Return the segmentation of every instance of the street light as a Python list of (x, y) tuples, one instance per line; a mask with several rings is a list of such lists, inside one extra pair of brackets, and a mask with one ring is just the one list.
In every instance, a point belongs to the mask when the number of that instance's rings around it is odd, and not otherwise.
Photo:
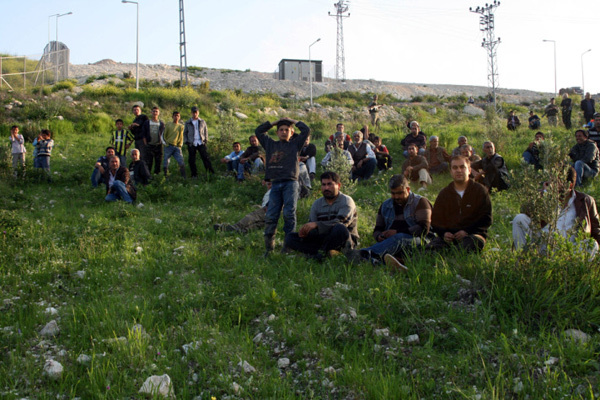
[(556, 57), (556, 41), (554, 40), (545, 40), (544, 38), (543, 42), (552, 42), (554, 46), (554, 72), (555, 90), (555, 98), (557, 94), (558, 93), (557, 88), (557, 76)]
[(135, 4), (136, 6), (137, 17), (136, 28), (136, 91), (140, 90), (139, 89), (139, 3), (136, 1), (122, 0), (122, 3), (128, 3)]
[(312, 71), (311, 52), (311, 47), (322, 39), (320, 38), (319, 37), (316, 41), (309, 45), (309, 73), (310, 93), (310, 105), (312, 108), (313, 104), (313, 97), (312, 78)]
[[(58, 18), (64, 16), (70, 15), (74, 14), (71, 12), (67, 12), (69, 13), (59, 14), (55, 14), (48, 16), (48, 50), (51, 52), (58, 51)], [(50, 18), (52, 18), (53, 17), (57, 18), (56, 19), (56, 35), (54, 47), (51, 50), (50, 45)], [(56, 70), (55, 83), (58, 79), (58, 54), (55, 54), (54, 57), (56, 66)]]
[(591, 49), (588, 49), (588, 50), (582, 53), (581, 56), (581, 61), (582, 79), (582, 92), (585, 93), (584, 78), (584, 69), (583, 60), (583, 56), (588, 53), (591, 52)]

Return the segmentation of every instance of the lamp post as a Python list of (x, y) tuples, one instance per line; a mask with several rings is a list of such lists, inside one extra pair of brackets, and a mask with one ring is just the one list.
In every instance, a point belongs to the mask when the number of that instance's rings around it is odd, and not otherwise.
[(311, 51), (311, 47), (315, 44), (321, 40), (321, 38), (319, 38), (311, 44), (309, 46), (309, 74), (310, 94), (310, 105), (312, 108), (313, 104), (313, 95), (312, 80), (313, 82), (312, 75), (312, 70)]
[(557, 76), (556, 57), (556, 41), (554, 40), (548, 40), (544, 39), (543, 42), (549, 42), (553, 43), (554, 47), (554, 71), (555, 91), (555, 98), (558, 92), (557, 89)]
[(588, 50), (582, 53), (581, 56), (581, 61), (582, 79), (582, 92), (585, 93), (584, 78), (584, 71), (583, 56), (588, 53), (591, 52), (591, 49), (588, 49)]
[(58, 63), (59, 58), (58, 53), (58, 18), (65, 16), (74, 14), (71, 12), (67, 12), (69, 13), (60, 14), (56, 14), (49, 16), (48, 27), (48, 42), (50, 45), (50, 18), (52, 17), (56, 17), (56, 24), (55, 22), (56, 28), (55, 43), (52, 51), (56, 53), (54, 55), (55, 65), (55, 82), (59, 81), (58, 80), (58, 67), (59, 61)]
[(122, 3), (128, 3), (135, 4), (136, 6), (137, 17), (135, 18), (137, 19), (136, 24), (136, 91), (140, 90), (139, 89), (139, 4), (137, 1), (123, 0), (122, 1)]

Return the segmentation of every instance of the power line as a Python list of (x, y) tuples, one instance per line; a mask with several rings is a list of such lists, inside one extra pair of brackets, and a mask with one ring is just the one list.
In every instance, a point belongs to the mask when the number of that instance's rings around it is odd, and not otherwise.
[(337, 34), (336, 57), (336, 69), (335, 74), (337, 80), (345, 81), (346, 77), (345, 72), (345, 58), (344, 51), (343, 28), (343, 18), (346, 18), (350, 16), (350, 13), (344, 15), (348, 10), (347, 0), (339, 0), (337, 4), (336, 2), (333, 7), (336, 7), (336, 14), (332, 15), (331, 12), (327, 12), (329, 16), (336, 16), (337, 26)]
[(501, 42), (500, 38), (496, 39), (494, 31), (494, 11), (501, 3), (495, 0), (491, 5), (486, 3), (484, 7), (477, 7), (474, 11), (471, 7), (468, 11), (475, 13), (480, 14), (480, 29), (484, 34), (482, 45), (488, 52), (488, 85), (489, 87), (491, 84), (494, 107), (496, 110), (496, 89), (498, 85), (497, 59), (496, 48)]

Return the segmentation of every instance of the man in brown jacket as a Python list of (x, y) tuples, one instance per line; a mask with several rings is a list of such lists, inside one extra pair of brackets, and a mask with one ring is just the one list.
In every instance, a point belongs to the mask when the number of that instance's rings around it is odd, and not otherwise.
[(108, 169), (105, 170), (99, 162), (96, 163), (96, 167), (102, 175), (107, 188), (107, 193), (105, 200), (109, 202), (116, 201), (120, 199), (132, 204), (136, 197), (136, 192), (135, 187), (131, 184), (129, 170), (125, 167), (120, 165), (120, 160), (118, 156), (113, 156), (109, 161)]
[(413, 182), (420, 182), (421, 186), (420, 190), (426, 189), (428, 185), (432, 183), (431, 177), (428, 171), (428, 164), (424, 156), (418, 155), (418, 147), (414, 144), (410, 144), (407, 149), (408, 157), (402, 167), (403, 174), (405, 177)]
[(447, 152), (445, 148), (439, 146), (439, 138), (436, 136), (431, 136), (429, 140), (429, 147), (425, 151), (424, 156), (428, 163), (429, 169), (430, 174), (437, 174), (447, 172), (449, 168), (450, 156)]

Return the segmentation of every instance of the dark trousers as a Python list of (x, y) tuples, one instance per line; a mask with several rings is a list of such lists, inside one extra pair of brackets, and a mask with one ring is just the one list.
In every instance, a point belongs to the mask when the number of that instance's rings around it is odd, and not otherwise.
[(135, 148), (139, 150), (140, 154), (140, 158), (141, 160), (145, 160), (145, 149), (146, 145), (144, 143), (143, 139), (136, 139), (135, 142)]
[(144, 160), (147, 166), (149, 171), (152, 171), (153, 163), (154, 161), (154, 174), (160, 174), (160, 166), (162, 161), (163, 155), (163, 149), (161, 144), (155, 145), (147, 144), (145, 150), (145, 156)]
[(328, 234), (319, 234), (317, 229), (313, 229), (306, 237), (302, 238), (295, 232), (288, 233), (285, 237), (285, 246), (290, 249), (295, 250), (310, 255), (316, 255), (320, 253), (326, 253), (330, 250), (341, 250), (350, 239), (350, 233), (347, 228), (347, 227), (341, 224), (336, 224)]
[(571, 110), (563, 110), (562, 115), (563, 122), (565, 126), (566, 129), (571, 129), (572, 124), (571, 123)]
[(378, 169), (381, 170), (391, 169), (392, 167), (392, 159), (390, 155), (388, 154), (380, 154), (376, 156), (377, 164)]
[(452, 243), (446, 242), (442, 237), (437, 237), (424, 247), (428, 251), (432, 251), (437, 252), (452, 248), (461, 249), (464, 251), (471, 253), (480, 251), (484, 248), (486, 241), (482, 236), (478, 235), (469, 235), (464, 237), (462, 241), (458, 241), (454, 240)]
[(190, 167), (192, 177), (197, 177), (198, 173), (196, 163), (196, 153), (198, 152), (202, 160), (204, 166), (206, 170), (214, 174), (215, 172), (212, 166), (206, 147), (207, 146), (203, 144), (198, 146), (188, 145), (188, 160)]

